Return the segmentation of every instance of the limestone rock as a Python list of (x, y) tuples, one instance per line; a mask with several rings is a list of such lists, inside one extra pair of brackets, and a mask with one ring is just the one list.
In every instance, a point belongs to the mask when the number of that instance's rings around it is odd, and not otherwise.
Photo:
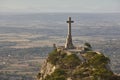
[(49, 54), (49, 55), (41, 69), (38, 79), (39, 80), (92, 80), (90, 79), (97, 80), (112, 80), (112, 79), (114, 75), (110, 68), (109, 67), (108, 62), (109, 64), (109, 59), (103, 55), (103, 54), (99, 52), (99, 55), (98, 52), (90, 51), (85, 52), (84, 54), (78, 55), (78, 53), (73, 53), (72, 51), (70, 55), (67, 55), (66, 51), (63, 50), (59, 51), (56, 50)]
[(51, 75), (51, 73), (53, 73), (56, 68), (55, 65), (53, 65), (50, 63), (46, 61), (45, 61), (41, 69), (40, 73), (39, 77), (40, 76), (39, 80), (43, 80), (47, 75)]

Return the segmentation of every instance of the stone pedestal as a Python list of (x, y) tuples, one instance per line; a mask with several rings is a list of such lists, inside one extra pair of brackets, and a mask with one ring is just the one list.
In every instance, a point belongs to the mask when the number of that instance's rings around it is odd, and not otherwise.
[(67, 49), (73, 49), (74, 47), (72, 41), (72, 36), (70, 35), (68, 35), (66, 40), (65, 47)]

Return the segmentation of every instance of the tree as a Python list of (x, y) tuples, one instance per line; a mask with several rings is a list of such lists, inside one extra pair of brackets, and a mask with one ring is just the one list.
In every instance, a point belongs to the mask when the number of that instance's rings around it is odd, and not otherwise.
[(84, 47), (85, 51), (91, 51), (92, 49), (91, 45), (89, 44), (91, 43), (84, 43)]

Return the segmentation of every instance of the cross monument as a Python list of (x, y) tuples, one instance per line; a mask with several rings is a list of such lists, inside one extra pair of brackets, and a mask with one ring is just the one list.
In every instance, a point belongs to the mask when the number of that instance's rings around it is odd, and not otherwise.
[(72, 41), (71, 28), (71, 23), (73, 23), (75, 22), (71, 20), (71, 18), (70, 16), (67, 22), (68, 24), (68, 33), (65, 45), (66, 50), (67, 49), (73, 49), (74, 47)]

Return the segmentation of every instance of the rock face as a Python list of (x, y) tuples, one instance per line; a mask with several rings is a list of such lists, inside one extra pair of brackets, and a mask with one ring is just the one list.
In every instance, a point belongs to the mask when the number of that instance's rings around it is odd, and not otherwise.
[(41, 72), (40, 80), (43, 80), (47, 75), (51, 75), (51, 73), (53, 73), (56, 68), (55, 65), (53, 65), (50, 63), (46, 61), (45, 62), (43, 66), (42, 66), (41, 70), (40, 74)]
[(37, 78), (39, 80), (120, 80), (118, 76), (116, 77), (110, 69), (108, 64), (109, 64), (110, 59), (104, 56), (104, 55), (99, 52), (96, 52), (92, 50), (83, 51), (85, 52), (79, 55), (78, 53), (72, 52), (68, 52), (70, 53), (72, 53), (68, 55), (65, 50), (58, 50), (56, 49), (52, 51), (48, 56), (48, 57), (42, 67), (40, 73), (38, 73)]

